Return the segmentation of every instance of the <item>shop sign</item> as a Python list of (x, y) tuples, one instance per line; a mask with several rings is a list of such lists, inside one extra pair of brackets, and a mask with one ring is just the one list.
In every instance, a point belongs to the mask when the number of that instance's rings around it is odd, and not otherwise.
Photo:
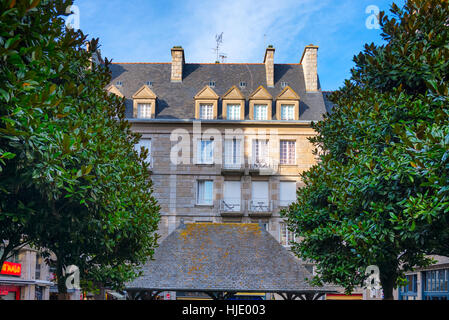
[(21, 274), (21, 264), (8, 262), (4, 262), (3, 266), (1, 270), (0, 274), (5, 275), (20, 276)]

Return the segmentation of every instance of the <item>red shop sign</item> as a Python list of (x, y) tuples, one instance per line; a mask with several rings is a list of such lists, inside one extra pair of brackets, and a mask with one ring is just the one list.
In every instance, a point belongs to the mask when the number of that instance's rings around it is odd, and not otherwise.
[(3, 266), (1, 270), (0, 274), (6, 275), (19, 276), (21, 275), (21, 264), (8, 262), (4, 262)]

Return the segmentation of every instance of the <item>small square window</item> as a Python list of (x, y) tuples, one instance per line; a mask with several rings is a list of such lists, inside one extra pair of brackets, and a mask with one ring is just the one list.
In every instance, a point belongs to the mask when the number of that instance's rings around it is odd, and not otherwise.
[(281, 87), (284, 88), (288, 86), (288, 83), (284, 81), (281, 82)]
[(151, 118), (151, 104), (143, 103), (138, 103), (138, 109), (137, 114), (138, 118), (142, 119), (146, 119)]
[(213, 111), (213, 105), (211, 104), (200, 104), (200, 119), (205, 120), (212, 120), (214, 116)]
[(295, 119), (294, 114), (295, 106), (293, 105), (281, 105), (281, 120), (293, 120)]
[(254, 105), (254, 120), (267, 120), (268, 118), (268, 106), (266, 105)]
[(123, 86), (123, 82), (121, 81), (117, 81), (116, 84), (116, 86)]
[(241, 108), (240, 104), (228, 104), (227, 107), (227, 119), (230, 120), (240, 120), (241, 114)]

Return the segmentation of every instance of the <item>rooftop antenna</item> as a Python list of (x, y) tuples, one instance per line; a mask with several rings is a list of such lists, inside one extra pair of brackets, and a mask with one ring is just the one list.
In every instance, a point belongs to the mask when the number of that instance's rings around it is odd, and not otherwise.
[(227, 54), (226, 53), (222, 53), (220, 54), (221, 62), (224, 63), (225, 63), (227, 58)]
[(216, 42), (216, 48), (214, 49), (216, 53), (216, 61), (218, 64), (220, 57), (220, 52), (219, 54), (221, 44), (223, 43), (223, 32), (220, 34), (215, 36)]

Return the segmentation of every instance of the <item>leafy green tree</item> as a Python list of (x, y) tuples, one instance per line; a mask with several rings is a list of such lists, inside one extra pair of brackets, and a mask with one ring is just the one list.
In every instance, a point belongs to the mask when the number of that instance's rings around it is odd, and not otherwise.
[(283, 213), (292, 229), (302, 240), (292, 247), (297, 255), (316, 262), (319, 275), (312, 280), (317, 284), (330, 282), (343, 286), (348, 293), (365, 281), (365, 269), (371, 265), (378, 265), (385, 299), (393, 299), (393, 288), (404, 283), (404, 272), (430, 264), (427, 254), (448, 254), (449, 210), (449, 122), (449, 101), (448, 90), (449, 68), (449, 2), (440, 0), (409, 0), (402, 9), (392, 4), (392, 19), (381, 13), (380, 18), (385, 45), (366, 45), (365, 50), (354, 58), (356, 64), (351, 77), (340, 90), (332, 94), (331, 99), (335, 105), (332, 113), (313, 126), (318, 135), (310, 140), (318, 147), (319, 163), (303, 174), (305, 187), (297, 191), (298, 200)]
[(4, 47), (0, 53), (2, 58), (0, 91), (1, 95), (0, 149), (3, 154), (0, 187), (1, 207), (0, 212), (1, 236), (12, 249), (26, 242), (55, 254), (59, 293), (65, 294), (66, 267), (73, 264), (80, 268), (83, 284), (96, 283), (117, 287), (136, 276), (135, 267), (151, 257), (157, 242), (156, 230), (159, 219), (159, 208), (152, 194), (152, 187), (146, 157), (148, 151), (138, 152), (133, 148), (141, 137), (132, 131), (124, 116), (125, 106), (123, 100), (106, 92), (104, 88), (110, 82), (109, 61), (99, 65), (91, 63), (92, 55), (97, 49), (98, 39), (89, 42), (90, 52), (85, 49), (86, 36), (82, 32), (66, 29), (63, 17), (66, 8), (73, 1), (13, 1), (1, 0), (1, 34)]

